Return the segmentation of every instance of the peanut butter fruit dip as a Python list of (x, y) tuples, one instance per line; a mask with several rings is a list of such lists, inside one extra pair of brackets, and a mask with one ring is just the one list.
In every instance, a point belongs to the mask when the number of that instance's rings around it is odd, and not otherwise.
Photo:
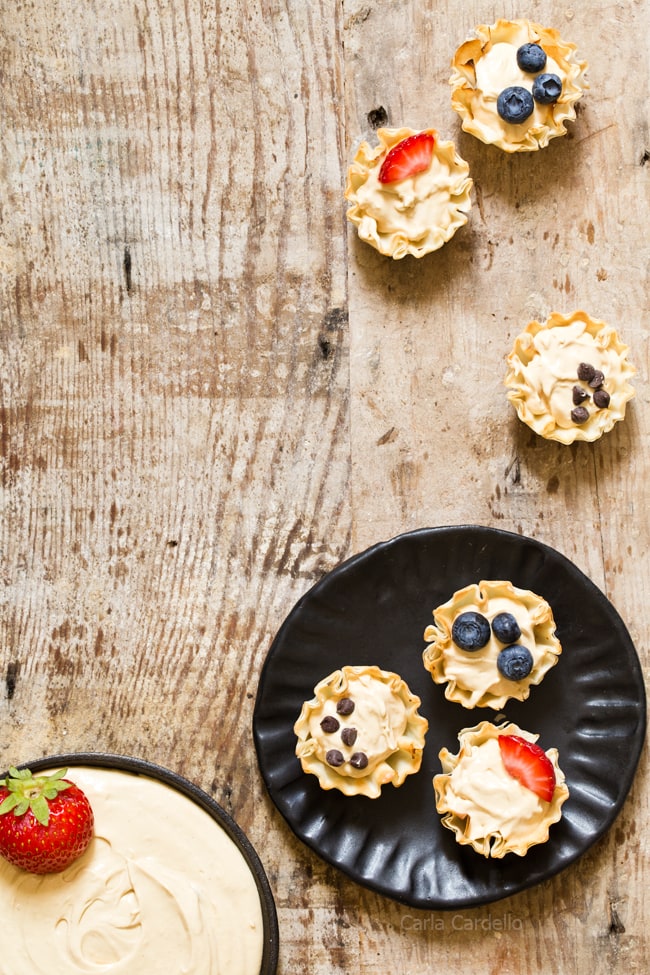
[(501, 858), (510, 852), (523, 856), (531, 846), (544, 842), (548, 839), (550, 826), (561, 818), (561, 808), (569, 794), (564, 775), (559, 767), (557, 749), (548, 749), (545, 754), (553, 766), (556, 782), (551, 801), (545, 801), (507, 772), (501, 757), (498, 739), (500, 735), (515, 735), (534, 743), (539, 737), (511, 723), (499, 726), (485, 721), (474, 727), (463, 729), (458, 736), (460, 748), (456, 756), (443, 748), (439, 754), (443, 772), (433, 779), (437, 809), (445, 826), (455, 832), (458, 844), (467, 845), (486, 857)]
[[(485, 143), (495, 145), (507, 152), (534, 151), (547, 146), (550, 140), (566, 133), (565, 122), (576, 118), (575, 105), (587, 86), (584, 76), (588, 63), (577, 58), (575, 44), (563, 41), (557, 30), (523, 20), (499, 20), (491, 26), (481, 25), (475, 28), (474, 35), (459, 47), (452, 60), (453, 72), (449, 82), (452, 87), (452, 106), (462, 118), (462, 129)], [(541, 103), (534, 98), (531, 113), (524, 121), (515, 122), (504, 119), (498, 111), (498, 98), (505, 90), (516, 86), (532, 93), (535, 80), (541, 73), (554, 75), (561, 83), (561, 91), (557, 99), (549, 103)], [(517, 52), (524, 45), (533, 43), (540, 46), (546, 54), (546, 62), (539, 71), (523, 70), (518, 65)]]
[(0, 954), (3, 975), (259, 975), (263, 948), (263, 921), (256, 881), (239, 849), (217, 822), (194, 801), (156, 779), (105, 768), (72, 767), (67, 776), (85, 792), (95, 814), (95, 835), (87, 851), (64, 872), (37, 877), (0, 860)]

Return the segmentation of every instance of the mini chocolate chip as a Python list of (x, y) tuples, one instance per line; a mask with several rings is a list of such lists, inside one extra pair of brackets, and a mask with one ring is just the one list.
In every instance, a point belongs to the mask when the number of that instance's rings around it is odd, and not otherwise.
[(349, 698), (341, 698), (337, 704), (336, 710), (340, 714), (344, 716), (350, 715), (354, 711), (355, 707), (354, 701)]
[(363, 769), (367, 767), (368, 763), (368, 758), (366, 754), (362, 752), (357, 752), (352, 755), (350, 759), (350, 763), (354, 768), (359, 769)]
[(583, 387), (574, 384), (572, 395), (573, 404), (577, 406), (581, 403), (586, 399), (589, 398), (589, 394), (585, 391)]
[(589, 417), (589, 412), (585, 407), (581, 406), (576, 406), (571, 412), (571, 418), (573, 422), (577, 424), (581, 424), (585, 422)]
[(358, 732), (355, 728), (351, 727), (347, 727), (343, 729), (341, 734), (341, 738), (343, 742), (346, 746), (352, 746), (356, 740)]
[(329, 765), (333, 767), (337, 767), (341, 766), (344, 762), (344, 756), (340, 751), (336, 749), (331, 749), (326, 754), (326, 760)]
[(325, 733), (330, 734), (335, 732), (339, 729), (340, 725), (339, 721), (335, 717), (327, 715), (323, 718), (320, 724), (320, 726)]
[(606, 390), (601, 388), (595, 391), (593, 397), (594, 404), (599, 408), (603, 409), (608, 407), (610, 402), (610, 395)]
[(593, 377), (596, 370), (594, 366), (588, 363), (581, 362), (578, 367), (577, 374), (579, 379), (586, 382), (590, 382)]
[(604, 373), (599, 370), (595, 370), (593, 376), (588, 382), (589, 386), (594, 389), (601, 387), (604, 382)]

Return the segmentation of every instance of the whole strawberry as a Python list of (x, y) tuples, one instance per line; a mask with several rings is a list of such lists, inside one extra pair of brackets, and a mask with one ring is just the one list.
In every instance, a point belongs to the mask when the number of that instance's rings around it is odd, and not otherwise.
[(55, 873), (63, 870), (85, 851), (93, 835), (94, 819), (92, 809), (85, 794), (75, 785), (64, 778), (67, 768), (48, 775), (32, 775), (30, 770), (11, 767), (8, 776), (0, 781), (0, 854), (13, 865), (35, 874)]

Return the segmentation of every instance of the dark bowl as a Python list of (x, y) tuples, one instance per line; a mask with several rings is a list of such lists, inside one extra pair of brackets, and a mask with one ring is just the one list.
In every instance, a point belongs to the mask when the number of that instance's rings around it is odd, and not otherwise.
[(77, 766), (95, 767), (122, 771), (155, 779), (174, 789), (194, 802), (212, 817), (238, 848), (253, 876), (258, 890), (263, 920), (263, 953), (259, 975), (275, 975), (278, 962), (279, 938), (277, 915), (273, 895), (263, 866), (253, 846), (243, 831), (222, 807), (209, 795), (179, 774), (146, 760), (107, 753), (82, 752), (55, 755), (25, 763), (22, 767), (27, 767), (33, 772), (65, 767), (71, 769)]

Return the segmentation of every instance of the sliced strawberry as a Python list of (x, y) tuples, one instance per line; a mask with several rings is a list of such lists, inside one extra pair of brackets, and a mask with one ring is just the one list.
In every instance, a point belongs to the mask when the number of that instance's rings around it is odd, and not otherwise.
[(403, 180), (427, 169), (431, 163), (435, 141), (433, 135), (427, 132), (421, 132), (406, 138), (391, 148), (382, 163), (378, 177), (380, 183), (390, 183)]
[(549, 758), (540, 746), (519, 736), (513, 735), (500, 735), (498, 739), (502, 760), (507, 771), (524, 786), (529, 789), (545, 802), (550, 802), (553, 796), (556, 781), (554, 768)]

